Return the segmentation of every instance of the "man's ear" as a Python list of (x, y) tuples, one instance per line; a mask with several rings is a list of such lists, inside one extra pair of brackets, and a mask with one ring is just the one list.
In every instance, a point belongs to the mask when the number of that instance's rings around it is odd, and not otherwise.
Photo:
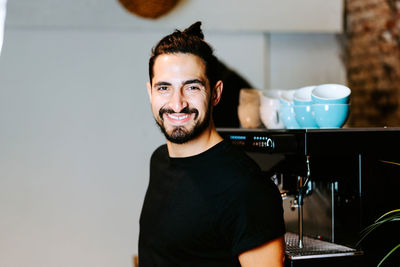
[(221, 98), (222, 94), (223, 87), (223, 83), (220, 79), (216, 84), (213, 91), (212, 102), (213, 106), (216, 106), (219, 102)]
[(147, 88), (147, 92), (149, 97), (150, 103), (151, 101), (151, 88), (152, 90), (151, 86), (152, 87), (150, 83), (151, 82), (147, 82), (146, 84)]

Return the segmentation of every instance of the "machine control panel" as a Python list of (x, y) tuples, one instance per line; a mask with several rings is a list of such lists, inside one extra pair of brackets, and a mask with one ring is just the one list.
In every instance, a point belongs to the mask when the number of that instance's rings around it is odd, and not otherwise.
[[(303, 152), (299, 145), (298, 139), (299, 139), (299, 136), (295, 134), (281, 134), (283, 133), (276, 134), (269, 132), (253, 130), (255, 131), (243, 131), (239, 132), (235, 130), (223, 129), (217, 129), (223, 138), (230, 141), (233, 145), (241, 147), (247, 151), (259, 152), (268, 153), (301, 153)], [(302, 138), (301, 134), (300, 138)]]

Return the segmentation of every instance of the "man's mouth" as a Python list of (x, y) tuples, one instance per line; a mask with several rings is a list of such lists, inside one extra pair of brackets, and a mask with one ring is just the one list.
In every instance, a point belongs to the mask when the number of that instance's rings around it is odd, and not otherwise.
[(169, 114), (167, 113), (166, 115), (171, 118), (175, 120), (183, 120), (189, 117), (191, 115), (187, 114), (183, 115), (179, 115)]
[(194, 109), (190, 109), (187, 107), (178, 112), (175, 112), (171, 109), (164, 108), (160, 109), (159, 114), (159, 115), (162, 120), (167, 119), (170, 123), (175, 124), (180, 124), (185, 123), (191, 119), (193, 116), (195, 120), (196, 119), (198, 115), (198, 110), (193, 108)]
[(175, 113), (165, 113), (165, 116), (168, 120), (169, 121), (174, 124), (181, 124), (186, 122), (191, 119), (191, 114), (193, 114), (194, 113), (189, 114)]

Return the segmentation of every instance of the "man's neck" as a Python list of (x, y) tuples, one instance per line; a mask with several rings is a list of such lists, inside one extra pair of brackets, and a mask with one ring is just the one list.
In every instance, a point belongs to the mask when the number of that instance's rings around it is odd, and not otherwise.
[(214, 126), (211, 126), (202, 133), (197, 137), (183, 144), (179, 144), (173, 143), (167, 140), (167, 145), (170, 158), (171, 157), (187, 157), (196, 155), (201, 153), (209, 149), (224, 139), (217, 133), (217, 132)]

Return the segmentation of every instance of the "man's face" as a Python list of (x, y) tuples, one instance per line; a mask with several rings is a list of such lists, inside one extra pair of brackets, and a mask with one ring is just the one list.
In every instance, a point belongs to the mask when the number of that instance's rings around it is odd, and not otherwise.
[(152, 85), (147, 84), (151, 104), (154, 117), (161, 130), (169, 141), (180, 144), (184, 143), (198, 136), (209, 126), (211, 109), (211, 95), (209, 82), (205, 74), (205, 65), (201, 58), (192, 54), (176, 53), (178, 54), (164, 54), (157, 57), (153, 67), (153, 74)]

